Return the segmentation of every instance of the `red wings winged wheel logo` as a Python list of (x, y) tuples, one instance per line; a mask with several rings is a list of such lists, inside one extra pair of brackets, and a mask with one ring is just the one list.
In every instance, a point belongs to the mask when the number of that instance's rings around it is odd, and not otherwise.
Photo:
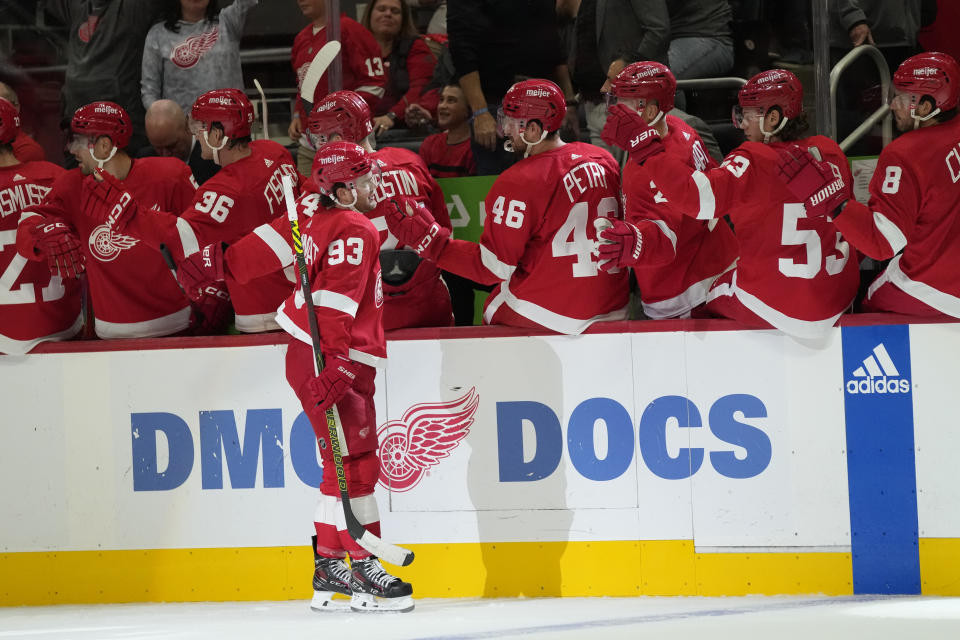
[(450, 455), (469, 432), (480, 400), (475, 388), (471, 388), (464, 396), (450, 402), (415, 404), (406, 411), (401, 420), (388, 421), (378, 428), (380, 468), (379, 484), (394, 492), (408, 491), (417, 485), (426, 471)]

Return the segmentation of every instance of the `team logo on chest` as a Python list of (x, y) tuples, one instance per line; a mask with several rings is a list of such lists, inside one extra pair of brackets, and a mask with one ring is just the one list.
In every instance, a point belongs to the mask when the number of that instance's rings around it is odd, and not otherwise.
[[(88, 238), (88, 247), (92, 256), (102, 262), (110, 262), (117, 258), (122, 251), (133, 248), (140, 241), (136, 238), (122, 234), (114, 230), (112, 225), (116, 214), (112, 212), (106, 223), (99, 225), (92, 230)], [(124, 192), (118, 207), (124, 206), (123, 198), (129, 200), (130, 195)], [(152, 209), (158, 210), (160, 205), (154, 204)]]
[(185, 41), (173, 49), (170, 56), (171, 61), (180, 68), (190, 68), (196, 65), (202, 56), (216, 44), (219, 36), (219, 29), (216, 25), (212, 30), (188, 37)]

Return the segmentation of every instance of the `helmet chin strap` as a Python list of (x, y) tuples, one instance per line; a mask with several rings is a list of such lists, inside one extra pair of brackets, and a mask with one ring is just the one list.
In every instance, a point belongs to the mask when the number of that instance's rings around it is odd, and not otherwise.
[(104, 165), (112, 159), (115, 155), (117, 151), (117, 147), (113, 146), (108, 156), (104, 159), (97, 158), (94, 152), (94, 148), (92, 146), (88, 148), (88, 152), (91, 158), (97, 163), (98, 169), (103, 170)]
[[(528, 158), (533, 147), (541, 143), (546, 139), (548, 132), (542, 131), (540, 139), (535, 142), (528, 142), (525, 137), (525, 132), (521, 134), (521, 138), (526, 146), (523, 157)], [(512, 153), (514, 149), (511, 138), (505, 138), (504, 145), (503, 144), (505, 150)]]
[(360, 213), (356, 206), (358, 202), (358, 194), (355, 187), (350, 187), (350, 189), (353, 199), (351, 203), (343, 203), (339, 201), (334, 193), (331, 197), (336, 206), (340, 208), (354, 211)]
[(209, 143), (208, 130), (204, 129), (202, 131), (203, 137), (207, 145), (211, 149), (214, 163), (222, 167), (219, 157), (219, 151), (224, 148), (229, 140), (229, 136), (224, 135), (219, 146), (215, 147)]
[(765, 144), (769, 143), (770, 138), (780, 132), (788, 122), (789, 118), (783, 116), (780, 121), (778, 125), (773, 131), (769, 132), (766, 131), (763, 126), (763, 116), (758, 122), (760, 130), (764, 137), (763, 142)]
[(917, 116), (915, 112), (915, 107), (911, 107), (910, 115), (913, 120), (914, 124), (913, 129), (915, 130), (919, 128), (922, 123), (927, 121), (939, 114), (941, 112), (940, 108), (935, 108), (931, 113), (926, 116)]
[(658, 111), (658, 115), (648, 124), (649, 128), (654, 126), (662, 119), (664, 119), (665, 113), (662, 111)]

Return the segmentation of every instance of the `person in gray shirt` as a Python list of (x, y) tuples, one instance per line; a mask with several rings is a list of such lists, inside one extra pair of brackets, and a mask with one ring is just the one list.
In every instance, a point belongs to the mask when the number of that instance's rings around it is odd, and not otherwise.
[(144, 109), (160, 98), (175, 100), (187, 114), (197, 97), (206, 91), (219, 88), (244, 89), (239, 51), (241, 38), (247, 13), (257, 4), (258, 0), (237, 0), (222, 10), (218, 10), (218, 0), (197, 1), (183, 0), (169, 0), (168, 13), (165, 20), (152, 26), (147, 35), (142, 59), (141, 94)]

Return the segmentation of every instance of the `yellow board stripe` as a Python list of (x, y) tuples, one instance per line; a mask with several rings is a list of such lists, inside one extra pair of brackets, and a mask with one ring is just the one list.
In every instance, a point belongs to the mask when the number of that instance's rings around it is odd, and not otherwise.
[[(406, 568), (390, 567), (391, 571), (414, 584), (415, 597), (491, 597), (582, 596), (804, 594), (848, 595), (852, 593), (852, 566), (850, 553), (696, 553), (692, 541), (628, 541), (409, 545), (417, 560)], [(309, 547), (44, 552), (0, 554), (0, 606), (175, 601), (230, 601), (307, 599), (311, 596), (312, 554)], [(920, 556), (924, 595), (960, 595), (960, 539), (920, 539)]]

